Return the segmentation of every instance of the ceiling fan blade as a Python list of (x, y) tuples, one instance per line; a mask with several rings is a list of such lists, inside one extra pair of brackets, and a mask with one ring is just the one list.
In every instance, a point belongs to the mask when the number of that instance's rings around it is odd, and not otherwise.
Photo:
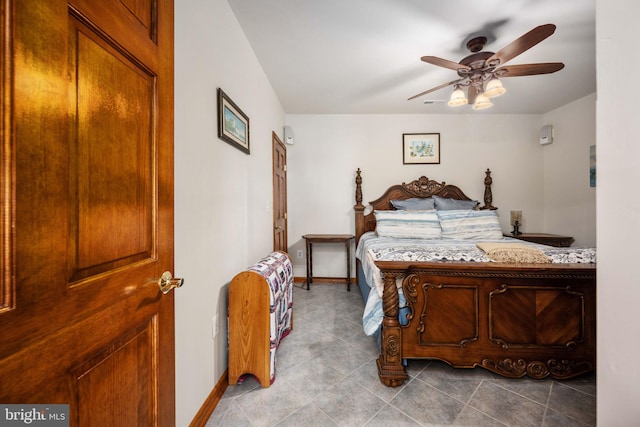
[(448, 86), (453, 85), (460, 82), (464, 80), (465, 79), (458, 79), (453, 81), (452, 81), (438, 86), (425, 91), (408, 98), (408, 100), (412, 100), (419, 97), (424, 95), (438, 90)]
[(524, 52), (550, 36), (555, 32), (556, 26), (553, 24), (547, 24), (536, 27), (500, 50), (487, 59), (486, 64), (497, 66), (505, 63), (516, 56)]
[(553, 73), (565, 68), (563, 63), (556, 62), (554, 63), (544, 63), (528, 64), (512, 65), (499, 68), (494, 71), (500, 77), (509, 77), (524, 76)]
[(470, 67), (453, 61), (448, 60), (433, 56), (424, 56), (420, 58), (423, 61), (429, 63), (433, 65), (439, 66), (457, 71), (460, 69), (468, 70), (472, 69)]

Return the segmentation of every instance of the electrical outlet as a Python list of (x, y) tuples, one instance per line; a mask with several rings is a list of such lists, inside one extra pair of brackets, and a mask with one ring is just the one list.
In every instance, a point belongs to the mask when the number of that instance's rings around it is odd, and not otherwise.
[(297, 258), (302, 259), (303, 257), (303, 251), (301, 250), (297, 250)]

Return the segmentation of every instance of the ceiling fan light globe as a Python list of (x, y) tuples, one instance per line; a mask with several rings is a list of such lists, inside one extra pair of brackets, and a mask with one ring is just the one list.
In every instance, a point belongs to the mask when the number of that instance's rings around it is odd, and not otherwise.
[(461, 99), (463, 100), (457, 99), (459, 100), (450, 100), (447, 105), (453, 107), (465, 105), (469, 102), (465, 99)]
[(472, 108), (478, 110), (486, 109), (491, 107), (493, 105), (488, 97), (484, 94), (479, 94), (476, 98), (475, 102)]
[(448, 103), (449, 106), (458, 106), (465, 105), (469, 102), (468, 101), (463, 90), (458, 87), (456, 87), (456, 88), (453, 92)]
[(492, 98), (500, 96), (506, 92), (506, 90), (503, 86), (500, 80), (496, 78), (492, 78), (487, 84), (486, 89), (484, 92), (484, 95), (489, 98)]

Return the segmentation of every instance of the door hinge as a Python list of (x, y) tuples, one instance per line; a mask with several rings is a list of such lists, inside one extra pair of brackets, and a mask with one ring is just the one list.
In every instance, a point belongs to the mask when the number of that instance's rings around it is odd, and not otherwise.
[(285, 171), (286, 173), (287, 169), (287, 165), (285, 165), (287, 164), (283, 165), (283, 171)]
[(283, 216), (285, 220), (288, 219), (287, 213), (285, 212)]

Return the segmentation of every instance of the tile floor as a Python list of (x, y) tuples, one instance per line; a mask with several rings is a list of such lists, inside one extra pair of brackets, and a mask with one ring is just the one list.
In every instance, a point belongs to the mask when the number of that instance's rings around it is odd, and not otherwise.
[(357, 286), (347, 293), (345, 285), (314, 284), (309, 292), (299, 288), (297, 283), (294, 292), (294, 330), (283, 339), (277, 353), (276, 381), (268, 388), (262, 388), (252, 377), (241, 384), (228, 387), (206, 426), (307, 426), (545, 426), (596, 426), (596, 387), (595, 374), (566, 381), (517, 379), (504, 379), (483, 369), (454, 369), (439, 361), (410, 361), (407, 370), (410, 377), (400, 388), (388, 388), (378, 380), (375, 360), (378, 354), (374, 339), (363, 334), (361, 319), (364, 305)]

